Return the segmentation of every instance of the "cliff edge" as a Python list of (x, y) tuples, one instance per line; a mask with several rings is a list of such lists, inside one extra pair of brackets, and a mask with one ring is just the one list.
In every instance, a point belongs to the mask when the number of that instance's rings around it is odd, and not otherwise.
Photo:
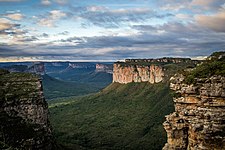
[(121, 83), (122, 84), (126, 84), (132, 82), (148, 82), (152, 84), (157, 83), (164, 81), (166, 77), (171, 76), (171, 72), (175, 72), (180, 69), (183, 68), (191, 67), (195, 67), (200, 61), (192, 60), (189, 58), (161, 58), (157, 59), (126, 59), (125, 62), (118, 62), (114, 63), (113, 68), (113, 82)]
[(170, 88), (175, 91), (174, 100), (175, 112), (167, 116), (166, 115), (166, 120), (163, 124), (165, 129), (167, 133), (168, 138), (163, 150), (220, 150), (225, 149), (225, 71), (225, 64), (224, 53), (220, 53), (219, 57), (215, 58), (218, 53), (215, 54), (209, 57), (208, 61), (197, 67), (192, 71), (181, 74), (177, 74), (171, 78)]
[(22, 149), (38, 149), (43, 150), (52, 149), (53, 144), (51, 128), (49, 123), (48, 116), (48, 107), (43, 95), (41, 80), (38, 76), (27, 73), (10, 73), (4, 70), (0, 70), (0, 132), (0, 148), (3, 149), (9, 148)]

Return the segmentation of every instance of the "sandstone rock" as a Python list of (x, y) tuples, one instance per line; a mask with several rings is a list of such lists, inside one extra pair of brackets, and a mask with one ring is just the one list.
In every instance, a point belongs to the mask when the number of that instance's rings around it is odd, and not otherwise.
[[(163, 125), (167, 133), (168, 140), (163, 149), (164, 150), (221, 150), (225, 149), (225, 100), (224, 96), (225, 90), (224, 85), (225, 81), (225, 77), (218, 76), (214, 76), (207, 79), (196, 79), (197, 83), (194, 85), (189, 85), (182, 83), (183, 79), (182, 75), (177, 75), (172, 78), (171, 89), (176, 91), (181, 96), (174, 98), (175, 108), (175, 112), (167, 116), (166, 115), (166, 120)], [(182, 77), (182, 79), (178, 78)]]
[(113, 82), (117, 82), (119, 83), (126, 84), (132, 82), (144, 82), (157, 83), (162, 81), (164, 76), (164, 72), (162, 67), (157, 65), (144, 66), (136, 65), (123, 65), (116, 63), (115, 62), (113, 69)]

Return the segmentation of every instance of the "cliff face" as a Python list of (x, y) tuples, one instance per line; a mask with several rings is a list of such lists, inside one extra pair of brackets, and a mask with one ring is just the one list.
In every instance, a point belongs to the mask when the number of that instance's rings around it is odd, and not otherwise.
[(164, 72), (162, 67), (158, 65), (143, 66), (137, 65), (124, 65), (126, 66), (116, 63), (115, 63), (113, 67), (113, 82), (117, 82), (119, 83), (126, 84), (132, 82), (144, 82), (157, 83), (162, 81), (163, 80)]
[(33, 65), (28, 68), (25, 72), (33, 73), (36, 74), (45, 75), (46, 74), (45, 71), (45, 67), (44, 63), (34, 63)]
[(176, 98), (174, 98), (175, 108), (175, 112), (167, 116), (165, 121), (163, 125), (167, 133), (168, 139), (167, 143), (162, 150), (173, 150), (177, 149), (186, 150), (220, 150), (225, 149), (225, 85), (225, 77), (219, 76), (213, 76), (209, 78), (199, 78), (194, 80), (196, 80), (194, 85), (188, 85), (183, 82), (185, 78), (183, 75), (177, 75), (171, 79), (171, 89), (176, 91)]
[(48, 119), (48, 107), (43, 95), (41, 80), (36, 76), (31, 74), (25, 73), (10, 73), (6, 71), (0, 71), (0, 128), (1, 126), (0, 135), (0, 148), (8, 147), (12, 147), (22, 149), (52, 149), (52, 137), (51, 130)]

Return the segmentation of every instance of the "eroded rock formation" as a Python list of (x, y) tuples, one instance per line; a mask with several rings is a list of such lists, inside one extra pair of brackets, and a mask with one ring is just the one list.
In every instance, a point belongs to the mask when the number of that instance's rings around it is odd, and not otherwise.
[(8, 147), (20, 149), (38, 149), (43, 150), (52, 149), (53, 142), (51, 130), (48, 119), (48, 107), (43, 95), (41, 80), (38, 76), (27, 73), (10, 73), (4, 70), (0, 70), (0, 131), (0, 148)]
[(132, 82), (144, 82), (157, 83), (162, 81), (163, 80), (164, 72), (162, 67), (158, 65), (143, 66), (139, 65), (124, 65), (117, 63), (115, 63), (113, 69), (113, 82), (116, 82), (124, 84)]
[(35, 64), (34, 62), (32, 66), (31, 66), (25, 71), (23, 72), (27, 72), (41, 75), (45, 75), (46, 74), (45, 71), (45, 67), (44, 63), (40, 62), (35, 62)]
[(219, 76), (213, 76), (209, 78), (199, 78), (195, 79), (195, 84), (189, 85), (184, 83), (185, 78), (182, 74), (174, 76), (176, 77), (171, 78), (171, 84), (170, 86), (172, 90), (176, 91), (176, 97), (174, 98), (175, 108), (175, 112), (167, 116), (166, 120), (163, 124), (168, 136), (168, 141), (162, 150), (221, 150), (225, 149), (225, 77)]

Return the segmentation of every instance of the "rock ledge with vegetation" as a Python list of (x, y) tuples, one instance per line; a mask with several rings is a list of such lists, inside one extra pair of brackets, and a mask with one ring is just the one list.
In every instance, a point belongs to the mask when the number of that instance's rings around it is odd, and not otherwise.
[(42, 87), (41, 80), (38, 76), (32, 74), (26, 73), (10, 73), (5, 70), (0, 70), (0, 133), (0, 149), (36, 149), (45, 150), (53, 148), (53, 143), (52, 133), (48, 118), (48, 106), (44, 98), (43, 93)]
[(167, 116), (166, 115), (166, 120), (163, 125), (167, 133), (167, 142), (163, 149), (164, 150), (187, 150), (185, 149), (194, 150), (213, 150), (220, 150), (225, 149), (225, 81), (225, 77), (224, 72), (225, 68), (224, 53), (222, 52), (211, 54), (208, 60), (191, 71), (183, 72), (183, 74), (177, 74), (171, 78), (170, 88), (175, 91), (174, 98), (175, 108), (175, 112)]

